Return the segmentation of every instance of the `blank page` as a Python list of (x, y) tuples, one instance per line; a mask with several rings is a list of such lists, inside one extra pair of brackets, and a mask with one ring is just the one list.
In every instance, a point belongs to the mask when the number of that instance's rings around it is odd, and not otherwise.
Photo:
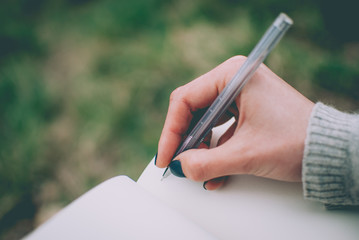
[(121, 176), (110, 179), (91, 190), (69, 205), (41, 226), (26, 238), (27, 240), (82, 239), (164, 239), (214, 239), (209, 234), (200, 227), (187, 219), (181, 214), (163, 204), (162, 201), (154, 198), (140, 187), (132, 180), (125, 176)]

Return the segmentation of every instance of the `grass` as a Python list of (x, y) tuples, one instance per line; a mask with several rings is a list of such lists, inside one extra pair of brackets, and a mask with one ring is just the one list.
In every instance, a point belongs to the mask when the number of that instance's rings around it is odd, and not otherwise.
[(5, 239), (15, 239), (24, 235), (71, 201), (92, 187), (113, 176), (124, 174), (136, 180), (157, 150), (157, 144), (167, 111), (169, 95), (173, 89), (208, 71), (231, 56), (239, 54), (247, 55), (266, 28), (278, 13), (285, 10), (294, 20), (294, 26), (266, 61), (275, 72), (313, 101), (321, 100), (332, 103), (343, 110), (356, 110), (358, 101), (359, 59), (357, 40), (330, 38), (332, 33), (327, 31), (325, 18), (319, 1), (305, 1), (301, 3), (287, 3), (279, 0), (268, 2), (259, 0), (246, 4), (233, 1), (173, 1), (151, 0), (123, 1), (107, 0), (103, 1), (67, 0), (43, 1), (39, 0), (25, 1), (4, 1), (4, 7), (0, 11), (0, 19), (4, 23), (0, 28), (0, 214), (0, 236)]

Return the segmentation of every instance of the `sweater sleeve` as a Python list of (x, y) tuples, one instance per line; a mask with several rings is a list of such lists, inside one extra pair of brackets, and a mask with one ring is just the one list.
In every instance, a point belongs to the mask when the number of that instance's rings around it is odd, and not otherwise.
[(318, 201), (331, 205), (359, 205), (359, 115), (344, 113), (318, 102), (314, 107), (311, 115), (307, 131), (307, 136), (305, 141), (305, 145), (303, 161), (302, 176), (304, 195), (306, 199)]

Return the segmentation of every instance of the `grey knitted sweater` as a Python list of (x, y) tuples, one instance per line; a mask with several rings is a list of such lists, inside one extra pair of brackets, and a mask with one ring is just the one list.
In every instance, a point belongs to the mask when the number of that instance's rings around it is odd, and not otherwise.
[(313, 109), (308, 127), (305, 145), (303, 163), (302, 176), (304, 195), (306, 199), (314, 200), (333, 205), (359, 205), (359, 115), (344, 113), (318, 102)]

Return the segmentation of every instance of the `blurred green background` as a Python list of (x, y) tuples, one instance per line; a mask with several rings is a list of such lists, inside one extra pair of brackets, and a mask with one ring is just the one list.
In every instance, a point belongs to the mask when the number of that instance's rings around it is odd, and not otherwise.
[(109, 178), (121, 174), (125, 174), (136, 180), (149, 161), (157, 151), (157, 145), (168, 106), (168, 99), (172, 90), (202, 74), (234, 55), (247, 55), (276, 16), (283, 11), (293, 18), (295, 24), (266, 61), (274, 71), (311, 100), (332, 104), (342, 110), (355, 111), (359, 105), (359, 57), (358, 2), (353, 0), (332, 1), (316, 0), (291, 1), (281, 0), (258, 0), (246, 1), (224, 0), (177, 0), (135, 0), (131, 1), (119, 0), (2, 0), (0, 10), (0, 239), (19, 239), (70, 202), (92, 187)]

